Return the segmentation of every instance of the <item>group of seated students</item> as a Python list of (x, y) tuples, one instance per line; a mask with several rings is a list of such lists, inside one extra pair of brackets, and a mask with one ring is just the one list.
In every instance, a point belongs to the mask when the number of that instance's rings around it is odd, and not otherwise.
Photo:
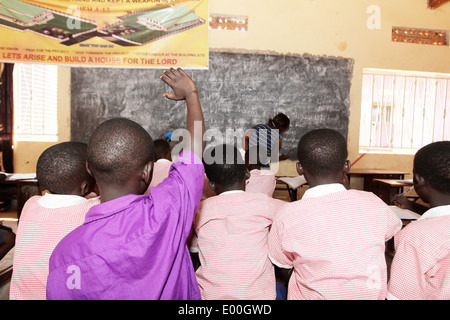
[[(167, 300), (276, 299), (450, 299), (450, 141), (438, 142), (424, 147), (414, 156), (414, 189), (430, 207), (420, 218), (402, 229), (402, 222), (382, 200), (370, 192), (349, 189), (342, 183), (350, 169), (346, 141), (340, 133), (330, 129), (319, 129), (308, 132), (299, 140), (297, 171), (306, 178), (309, 188), (299, 201), (286, 202), (273, 198), (274, 181), (270, 174), (248, 166), (257, 162), (254, 156), (243, 157), (235, 146), (225, 144), (206, 148), (202, 139), (205, 126), (197, 88), (191, 78), (182, 69), (169, 69), (160, 79), (174, 91), (163, 95), (170, 100), (186, 100), (188, 136), (182, 152), (172, 161), (167, 144), (162, 141), (153, 142), (146, 130), (134, 121), (118, 118), (105, 121), (96, 128), (87, 144), (76, 142), (59, 143), (43, 152), (37, 163), (38, 182), (48, 193), (30, 198), (23, 209), (18, 227), (9, 299), (163, 299)], [(395, 235), (395, 252), (389, 282), (385, 255), (385, 243)], [(202, 133), (193, 134), (196, 120), (201, 122)], [(267, 176), (269, 182), (258, 182), (260, 176)]]

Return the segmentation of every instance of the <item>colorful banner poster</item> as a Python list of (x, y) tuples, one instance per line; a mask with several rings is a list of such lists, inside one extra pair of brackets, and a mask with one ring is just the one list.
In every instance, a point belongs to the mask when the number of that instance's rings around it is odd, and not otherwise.
[(208, 28), (209, 0), (194, 0), (190, 1), (174, 0), (57, 0), (51, 1), (0, 0), (0, 61), (11, 62), (52, 63), (71, 66), (157, 68), (178, 67), (200, 69), (208, 67)]

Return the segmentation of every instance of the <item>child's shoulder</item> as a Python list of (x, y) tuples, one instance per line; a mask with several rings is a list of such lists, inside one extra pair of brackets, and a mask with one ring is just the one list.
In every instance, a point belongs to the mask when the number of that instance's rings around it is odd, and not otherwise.
[(275, 178), (275, 173), (270, 170), (260, 169), (255, 169), (251, 171), (250, 172), (251, 176), (260, 176), (271, 177)]
[(287, 203), (288, 204), (283, 207), (284, 215), (294, 214), (298, 214), (298, 212), (307, 212), (311, 210), (315, 210), (320, 207), (336, 207), (336, 205), (342, 206), (341, 202), (351, 203), (352, 207), (356, 203), (370, 206), (378, 208), (382, 210), (389, 209), (389, 208), (380, 198), (373, 194), (374, 193), (358, 190), (354, 190), (350, 189), (325, 195), (320, 197), (315, 197), (303, 198), (296, 201)]
[(326, 197), (331, 201), (349, 201), (354, 204), (375, 206), (381, 207), (385, 209), (389, 206), (379, 197), (372, 192), (360, 190), (350, 189), (343, 191), (337, 193), (331, 194)]
[(378, 196), (372, 192), (368, 191), (358, 190), (352, 189), (348, 189), (347, 192), (348, 196), (356, 199), (360, 199), (378, 203), (386, 205), (386, 203)]
[(199, 205), (203, 206), (215, 205), (221, 203), (227, 204), (238, 203), (257, 203), (258, 205), (265, 206), (269, 205), (272, 206), (280, 206), (288, 203), (285, 201), (271, 197), (264, 193), (249, 192), (243, 191), (245, 192), (240, 192), (223, 194), (210, 197), (202, 201)]
[(43, 197), (39, 195), (35, 195), (31, 197), (26, 201), (22, 210), (22, 213), (21, 218), (23, 214), (29, 211), (32, 211), (39, 207), (40, 207), (39, 202), (39, 200)]
[[(428, 218), (424, 218), (411, 222), (398, 233), (398, 237), (407, 240), (416, 242), (433, 241), (439, 238), (444, 239), (450, 239), (450, 215), (444, 216)], [(429, 237), (432, 233), (433, 237)]]

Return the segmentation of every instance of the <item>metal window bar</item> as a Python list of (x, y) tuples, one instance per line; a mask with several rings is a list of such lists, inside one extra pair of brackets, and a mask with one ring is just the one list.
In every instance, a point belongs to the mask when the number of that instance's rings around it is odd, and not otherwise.
[[(443, 112), (442, 131), (442, 138), (446, 137), (445, 136), (446, 130), (445, 122), (446, 124), (446, 117), (448, 116), (447, 111), (447, 107), (450, 108), (450, 99), (448, 99), (448, 91), (446, 90), (444, 90), (444, 96), (443, 100), (444, 104), (443, 108)], [(445, 87), (446, 89), (450, 87), (450, 83), (449, 80), (445, 80)], [(450, 131), (450, 128), (446, 128), (449, 129)]]
[(57, 124), (57, 71), (54, 66), (49, 67), (41, 65), (24, 65), (18, 64), (16, 68), (18, 75), (14, 90), (18, 92), (15, 107), (16, 118), (15, 135), (19, 137), (18, 140), (28, 140), (32, 136), (36, 136), (37, 141), (48, 141), (47, 138), (37, 138), (40, 137), (56, 137), (58, 133)]

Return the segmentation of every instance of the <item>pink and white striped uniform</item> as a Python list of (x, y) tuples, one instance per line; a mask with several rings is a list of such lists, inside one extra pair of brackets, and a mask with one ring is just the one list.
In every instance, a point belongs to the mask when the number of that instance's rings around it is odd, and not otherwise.
[(13, 271), (10, 286), (10, 300), (46, 300), (46, 285), (49, 268), (49, 258), (58, 242), (74, 229), (84, 223), (86, 213), (93, 206), (100, 203), (99, 198), (88, 199), (72, 195), (62, 195), (46, 194), (42, 196), (33, 196), (26, 202), (22, 211), (17, 230), (13, 261)]
[(327, 184), (308, 189), (301, 200), (286, 205), (276, 214), (269, 238), (269, 254), (273, 263), (282, 268), (294, 268), (288, 287), (288, 299), (385, 299), (387, 287), (387, 269), (385, 259), (385, 244), (402, 226), (401, 221), (384, 202), (372, 193), (355, 190), (347, 190), (340, 184)]
[(269, 170), (259, 170), (255, 169), (250, 171), (251, 176), (247, 181), (245, 191), (247, 192), (262, 193), (266, 194), (272, 198), (276, 185), (276, 178), (274, 173)]
[(153, 174), (152, 179), (150, 183), (149, 188), (157, 186), (160, 183), (166, 178), (168, 177), (170, 168), (172, 163), (172, 162), (166, 159), (160, 159), (155, 162), (154, 163)]
[(206, 300), (241, 299), (249, 300), (258, 299), (276, 299), (276, 289), (274, 269), (268, 257), (268, 236), (275, 212), (287, 202), (272, 198), (264, 194), (239, 191), (230, 191), (207, 199), (201, 202), (194, 220), (194, 227), (198, 240), (198, 248), (201, 265), (196, 272), (197, 279), (202, 297)]
[(450, 300), (450, 205), (445, 205), (432, 208), (428, 210), (416, 221), (410, 223), (395, 236), (395, 253), (391, 268), (387, 299), (415, 300)]

